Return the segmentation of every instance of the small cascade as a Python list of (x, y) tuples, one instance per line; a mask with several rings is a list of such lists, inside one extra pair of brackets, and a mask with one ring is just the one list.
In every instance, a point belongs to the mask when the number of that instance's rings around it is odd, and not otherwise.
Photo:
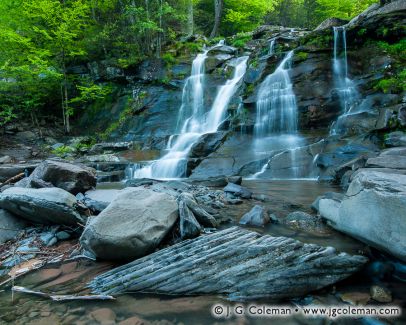
[[(133, 178), (146, 178), (169, 179), (185, 177), (187, 174), (187, 169), (188, 155), (192, 147), (202, 135), (207, 133), (216, 132), (226, 117), (226, 111), (231, 99), (237, 90), (240, 82), (244, 75), (246, 70), (248, 57), (241, 57), (237, 59), (233, 77), (226, 82), (219, 90), (210, 111), (206, 113), (204, 111), (204, 67), (207, 54), (212, 48), (210, 48), (197, 56), (193, 62), (191, 75), (187, 80), (183, 90), (182, 103), (179, 113), (177, 127), (178, 136), (170, 136), (166, 149), (169, 152), (161, 158), (144, 167), (135, 170), (133, 174)], [(224, 44), (224, 41), (216, 45), (220, 46)]]
[(297, 108), (295, 95), (293, 91), (292, 84), (288, 72), (293, 54), (291, 50), (282, 61), (275, 71), (264, 80), (259, 88), (257, 104), (257, 113), (254, 131), (256, 137), (258, 138), (275, 133), (295, 133), (297, 130)]
[(268, 55), (273, 55), (275, 52), (275, 45), (276, 39), (274, 38), (270, 40), (269, 46)]
[(273, 73), (266, 78), (262, 83), (259, 88), (257, 104), (256, 119), (254, 130), (256, 152), (261, 153), (266, 145), (269, 149), (269, 142), (275, 146), (274, 150), (287, 149), (269, 159), (267, 163), (262, 167), (260, 171), (253, 175), (253, 178), (259, 178), (265, 176), (270, 164), (278, 159), (288, 159), (290, 167), (288, 172), (284, 171), (282, 175), (269, 175), (273, 178), (283, 178), (293, 179), (302, 178), (308, 176), (308, 171), (301, 168), (299, 162), (300, 158), (297, 153), (298, 149), (304, 145), (304, 139), (297, 134), (298, 123), (297, 122), (297, 105), (292, 83), (288, 73), (291, 66), (291, 61), (294, 52), (290, 51), (285, 57)]
[(336, 134), (340, 132), (341, 128), (341, 120), (346, 116), (357, 112), (357, 106), (356, 106), (359, 96), (353, 81), (348, 76), (347, 44), (346, 39), (346, 30), (344, 26), (339, 27), (333, 27), (334, 38), (333, 69), (335, 86), (339, 97), (342, 114), (333, 125), (331, 130), (331, 134)]

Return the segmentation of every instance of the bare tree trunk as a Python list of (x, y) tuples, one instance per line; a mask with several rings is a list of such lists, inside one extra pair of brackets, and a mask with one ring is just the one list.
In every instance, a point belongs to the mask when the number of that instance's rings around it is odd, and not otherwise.
[(187, 36), (192, 36), (194, 32), (194, 11), (193, 0), (189, 0), (188, 7), (188, 13), (187, 32)]
[(213, 38), (217, 36), (221, 20), (222, 12), (223, 10), (224, 0), (214, 0), (215, 12), (215, 20), (214, 25), (212, 31), (210, 35), (210, 38)]
[(159, 25), (160, 31), (158, 31), (157, 40), (157, 42), (156, 55), (158, 59), (161, 55), (162, 39), (162, 33), (163, 35), (162, 28), (162, 23), (163, 5), (163, 0), (160, 0), (159, 19)]

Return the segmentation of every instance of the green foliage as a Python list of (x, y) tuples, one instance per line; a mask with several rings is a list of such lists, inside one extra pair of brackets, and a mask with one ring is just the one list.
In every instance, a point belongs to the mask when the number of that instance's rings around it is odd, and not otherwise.
[(2, 106), (0, 109), (0, 127), (3, 126), (17, 117), (17, 116), (13, 111), (13, 107), (9, 106)]
[(378, 46), (389, 54), (393, 56), (398, 57), (401, 59), (405, 60), (406, 56), (406, 39), (402, 39), (402, 40), (396, 43), (392, 44), (390, 44), (386, 42), (380, 41), (378, 42)]
[(382, 79), (378, 82), (377, 83), (374, 88), (381, 91), (385, 93), (400, 93), (406, 91), (406, 69), (403, 69), (403, 70), (394, 76), (390, 78), (384, 79)]
[(238, 33), (233, 39), (232, 43), (231, 45), (237, 48), (244, 48), (247, 43), (248, 42), (253, 39), (251, 33)]
[(366, 28), (361, 28), (357, 33), (358, 36), (362, 36), (366, 34), (367, 30)]
[(56, 155), (62, 158), (64, 158), (68, 155), (74, 152), (74, 149), (72, 147), (68, 146), (61, 146), (51, 151), (51, 153)]
[(308, 54), (307, 52), (299, 51), (300, 52), (295, 52), (295, 56), (298, 60), (303, 61), (304, 61), (308, 58)]
[(168, 66), (170, 66), (176, 63), (176, 59), (171, 53), (167, 52), (168, 53), (164, 53), (161, 58), (165, 61)]

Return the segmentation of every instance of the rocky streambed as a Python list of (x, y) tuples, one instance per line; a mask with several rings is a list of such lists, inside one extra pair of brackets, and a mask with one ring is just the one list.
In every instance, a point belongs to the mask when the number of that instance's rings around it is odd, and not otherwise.
[[(58, 160), (48, 160), (41, 163), (30, 175), (14, 185), (3, 186), (0, 198), (2, 223), (0, 308), (3, 322), (25, 323), (80, 323), (167, 324), (190, 323), (198, 314), (200, 323), (226, 322), (261, 323), (257, 318), (214, 319), (209, 309), (215, 304), (231, 304), (226, 299), (250, 302), (303, 306), (315, 304), (371, 305), (380, 304), (401, 304), (405, 294), (404, 267), (401, 261), (366, 244), (335, 231), (319, 215), (330, 219), (324, 211), (326, 203), (346, 201), (338, 186), (310, 181), (285, 181), (243, 180), (239, 177), (225, 177), (163, 181), (145, 179), (96, 185), (96, 172), (91, 168)], [(402, 186), (397, 180), (392, 191), (386, 178), (385, 186), (375, 185), (394, 201)], [(366, 183), (361, 172), (347, 193), (354, 193), (352, 187)], [(371, 183), (376, 182), (372, 171), (366, 189), (373, 190)], [(290, 321), (301, 324), (304, 316), (296, 315)]]

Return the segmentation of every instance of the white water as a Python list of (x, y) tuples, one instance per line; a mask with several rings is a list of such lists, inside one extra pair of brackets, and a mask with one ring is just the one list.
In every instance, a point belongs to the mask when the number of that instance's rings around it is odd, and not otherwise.
[[(226, 111), (231, 99), (237, 90), (240, 82), (244, 75), (246, 70), (248, 57), (242, 57), (237, 59), (233, 77), (229, 80), (219, 90), (212, 106), (209, 112), (205, 113), (204, 108), (204, 67), (209, 49), (201, 54), (199, 54), (193, 62), (191, 75), (187, 80), (183, 90), (182, 103), (178, 117), (177, 130), (179, 134), (176, 138), (172, 135), (169, 139), (167, 146), (168, 153), (158, 160), (153, 162), (147, 166), (136, 169), (133, 173), (133, 178), (146, 178), (169, 179), (185, 177), (187, 173), (187, 161), (188, 155), (192, 147), (202, 135), (207, 133), (216, 132), (226, 117)], [(225, 44), (220, 42), (217, 46)]]
[[(304, 139), (297, 134), (298, 123), (297, 122), (297, 108), (296, 99), (289, 73), (293, 51), (290, 51), (285, 57), (273, 73), (266, 78), (262, 83), (259, 89), (257, 103), (256, 120), (254, 128), (255, 142), (255, 151), (262, 154), (265, 147), (269, 148), (269, 141), (280, 149), (281, 143), (286, 150), (274, 156), (256, 173), (251, 177), (258, 178), (264, 175), (269, 168), (272, 161), (280, 156), (288, 154), (290, 161), (290, 168), (288, 173), (284, 172), (283, 178), (296, 179), (302, 178), (304, 173), (298, 165), (296, 152), (304, 143)], [(271, 175), (272, 178), (279, 178), (279, 175)]]
[(346, 39), (346, 30), (344, 26), (340, 27), (333, 27), (334, 37), (334, 46), (333, 69), (335, 86), (339, 97), (342, 114), (334, 124), (331, 131), (331, 134), (336, 134), (340, 132), (342, 127), (341, 123), (345, 116), (355, 113), (358, 113), (357, 108), (357, 103), (359, 96), (353, 81), (348, 76), (347, 44)]
[(275, 43), (276, 39), (274, 38), (270, 40), (269, 47), (268, 55), (273, 55), (275, 52)]
[(297, 111), (296, 98), (292, 88), (292, 84), (289, 75), (290, 62), (294, 51), (290, 51), (282, 61), (275, 71), (264, 80), (259, 88), (257, 104), (257, 114), (254, 129), (255, 136), (258, 138), (274, 133), (295, 133), (297, 130)]

